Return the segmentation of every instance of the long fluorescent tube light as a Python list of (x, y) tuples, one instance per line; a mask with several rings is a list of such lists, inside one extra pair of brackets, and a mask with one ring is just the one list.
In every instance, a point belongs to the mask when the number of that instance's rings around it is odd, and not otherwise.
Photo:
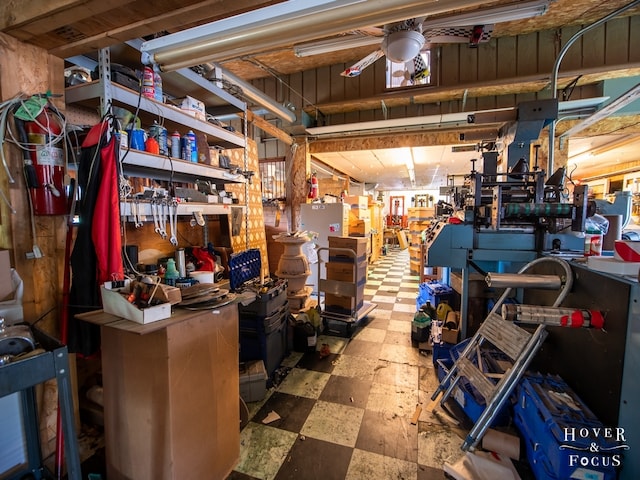
[(325, 40), (294, 45), (294, 54), (299, 57), (304, 57), (329, 53), (341, 50), (361, 47), (371, 45), (379, 45), (383, 37), (366, 35), (346, 35), (339, 37)]
[(542, 15), (547, 11), (550, 0), (531, 0), (507, 5), (490, 8), (484, 8), (471, 12), (439, 18), (427, 19), (422, 22), (423, 31), (432, 28), (455, 27), (470, 26), (484, 24), (484, 25), (526, 19)]
[[(327, 126), (305, 128), (308, 134), (318, 136), (335, 134), (362, 133), (368, 131), (407, 128), (429, 126), (457, 126), (468, 125), (467, 117), (472, 114), (495, 112), (510, 111), (515, 109), (515, 107), (507, 107), (499, 109), (494, 109), (475, 112), (465, 112), (449, 114), (423, 116), (417, 117), (410, 117), (355, 123), (339, 124)], [(576, 112), (588, 110), (606, 101), (608, 97), (593, 97), (595, 98), (560, 102), (558, 108), (559, 113), (570, 112)]]
[(453, 0), (426, 3), (413, 0), (387, 0), (383, 1), (361, 0), (289, 0), (284, 2), (144, 42), (141, 49), (143, 64), (156, 64), (165, 72), (209, 62), (217, 62), (253, 54), (258, 50), (284, 47), (293, 44), (338, 34), (351, 30), (398, 21), (421, 16), (442, 14), (452, 10), (481, 6), (487, 0)]
[(595, 157), (609, 152), (616, 149), (621, 148), (628, 145), (636, 143), (640, 141), (640, 137), (632, 135), (628, 135), (622, 138), (593, 149), (585, 153), (589, 153), (589, 155)]
[(569, 137), (577, 133), (606, 118), (640, 97), (640, 84), (637, 85), (613, 101), (565, 132), (560, 137)]

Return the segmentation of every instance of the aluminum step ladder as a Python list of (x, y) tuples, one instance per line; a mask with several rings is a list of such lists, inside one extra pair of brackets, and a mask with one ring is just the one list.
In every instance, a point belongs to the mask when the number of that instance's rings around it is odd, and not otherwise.
[[(571, 289), (573, 281), (572, 269), (565, 260), (553, 257), (541, 257), (528, 263), (516, 274), (487, 274), (487, 283), (499, 288), (507, 287), (486, 318), (432, 396), (432, 405), (436, 405), (439, 398), (441, 406), (449, 398), (460, 379), (464, 377), (484, 398), (486, 407), (468, 434), (461, 447), (463, 451), (473, 450), (480, 440), (523, 375), (547, 335), (544, 324), (539, 324), (532, 333), (503, 318), (498, 312), (505, 300), (515, 288), (559, 289), (559, 293), (553, 304), (554, 308), (559, 306)], [(513, 361), (513, 365), (501, 376), (497, 383), (490, 378), (495, 378), (495, 374), (490, 376), (482, 371), (481, 356), (477, 355), (478, 366), (471, 359), (485, 342), (489, 342)], [(564, 269), (564, 276), (526, 274), (532, 267), (546, 262), (558, 264)]]

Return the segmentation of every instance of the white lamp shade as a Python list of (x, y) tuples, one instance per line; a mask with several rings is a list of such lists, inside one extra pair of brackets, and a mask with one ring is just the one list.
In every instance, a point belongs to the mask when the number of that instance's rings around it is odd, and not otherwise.
[(382, 48), (387, 58), (396, 63), (404, 63), (414, 58), (420, 51), (424, 45), (425, 41), (424, 36), (419, 32), (412, 30), (400, 30), (388, 34), (383, 41)]

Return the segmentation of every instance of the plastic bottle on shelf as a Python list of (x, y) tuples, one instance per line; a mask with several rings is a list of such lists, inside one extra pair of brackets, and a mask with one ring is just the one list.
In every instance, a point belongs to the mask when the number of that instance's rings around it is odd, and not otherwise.
[(175, 282), (179, 277), (179, 273), (176, 267), (175, 261), (172, 257), (167, 260), (166, 270), (164, 276), (164, 283), (171, 286), (175, 286)]
[(171, 135), (171, 157), (176, 158), (181, 158), (181, 136), (179, 132), (178, 131), (174, 131)]
[(151, 98), (155, 98), (154, 79), (154, 72), (152, 68), (148, 66), (145, 66), (143, 71), (142, 88), (142, 93), (144, 97)]
[[(195, 163), (199, 162), (198, 161), (198, 154), (197, 141), (195, 133), (191, 130), (189, 130), (187, 134), (187, 135), (189, 139), (191, 148), (190, 151), (191, 155), (190, 156), (190, 160)], [(185, 159), (189, 161), (189, 158)]]
[(158, 65), (154, 63), (153, 70), (153, 77), (154, 95), (154, 99), (159, 102), (163, 103), (163, 90), (162, 79)]

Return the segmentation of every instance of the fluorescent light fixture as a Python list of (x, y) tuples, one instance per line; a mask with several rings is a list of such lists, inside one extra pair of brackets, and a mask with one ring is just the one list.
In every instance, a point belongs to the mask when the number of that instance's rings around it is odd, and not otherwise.
[(439, 18), (427, 19), (422, 22), (422, 27), (423, 31), (431, 28), (456, 27), (493, 24), (530, 18), (544, 14), (547, 10), (550, 0), (533, 0), (531, 1), (519, 2), (502, 6), (481, 9), (471, 12)]
[(303, 43), (294, 45), (294, 54), (299, 57), (304, 57), (329, 53), (344, 49), (348, 49), (371, 45), (379, 45), (381, 41), (381, 37), (362, 35), (344, 36), (313, 42)]
[(628, 135), (616, 140), (601, 146), (593, 149), (588, 152), (590, 156), (595, 157), (626, 146), (632, 144), (639, 142), (640, 138), (637, 136), (632, 135)]
[(142, 63), (149, 65), (155, 63), (165, 72), (209, 62), (216, 62), (254, 54), (258, 50), (278, 48), (297, 43), (340, 34), (346, 31), (399, 21), (420, 16), (442, 14), (452, 10), (481, 6), (487, 0), (449, 0), (445, 2), (433, 2), (426, 4), (412, 0), (387, 0), (383, 2), (363, 0), (290, 0), (147, 41), (142, 44)]
[(400, 154), (403, 158), (408, 174), (410, 181), (412, 186), (415, 186), (415, 167), (413, 155), (413, 150), (407, 146), (406, 148), (402, 148)]
[(561, 137), (569, 137), (577, 133), (606, 118), (640, 97), (640, 83), (634, 87), (596, 112), (562, 134)]
[[(368, 132), (399, 129), (412, 130), (445, 127), (468, 126), (467, 117), (474, 114), (509, 111), (514, 110), (514, 106), (505, 108), (480, 111), (415, 117), (407, 117), (375, 121), (341, 124), (326, 126), (305, 128), (307, 133), (314, 136), (348, 134), (364, 134)], [(589, 99), (559, 102), (558, 113), (572, 112), (572, 113), (588, 111), (605, 101), (609, 97), (596, 97)]]

